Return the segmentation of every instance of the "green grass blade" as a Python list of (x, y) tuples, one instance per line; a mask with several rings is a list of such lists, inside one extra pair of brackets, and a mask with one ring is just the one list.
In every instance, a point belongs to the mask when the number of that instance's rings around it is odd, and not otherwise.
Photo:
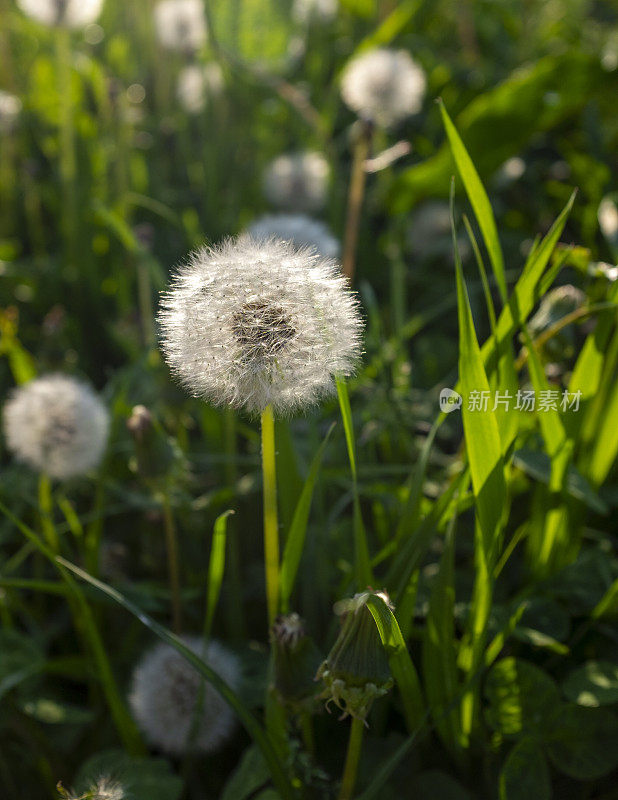
[(382, 598), (372, 593), (367, 601), (367, 606), (373, 616), (382, 642), (388, 653), (390, 667), (400, 693), (403, 705), (408, 731), (412, 734), (423, 720), (425, 706), (417, 673), (408, 651), (396, 618), (393, 612)]
[(504, 260), (500, 244), (495, 220), (489, 200), (475, 167), (441, 99), (439, 103), (443, 121), (457, 167), (480, 227), (490, 260), (495, 278), (503, 303), (507, 303), (507, 291), (504, 267)]
[(219, 675), (182, 642), (180, 638), (146, 614), (116, 589), (93, 577), (80, 568), (65, 559), (58, 557), (57, 562), (80, 578), (98, 589), (128, 611), (157, 636), (180, 653), (221, 696), (236, 713), (247, 732), (260, 749), (268, 765), (274, 783), (283, 800), (295, 800), (295, 793), (271, 743), (264, 730), (240, 698)]
[(407, 482), (408, 495), (405, 506), (398, 525), (395, 538), (396, 542), (399, 542), (415, 529), (418, 525), (423, 486), (432, 445), (439, 426), (437, 422), (435, 422), (425, 440), (417, 462)]
[(358, 487), (355, 441), (352, 415), (347, 387), (343, 379), (337, 377), (337, 391), (344, 429), (348, 454), (353, 482), (353, 494), (354, 514), (353, 519), (355, 548), (354, 571), (356, 586), (360, 590), (372, 585), (373, 579), (365, 528), (362, 517)]
[(227, 530), (227, 523), (228, 517), (235, 512), (229, 509), (216, 518), (214, 525), (208, 573), (207, 599), (204, 632), (205, 637), (210, 637), (212, 630), (212, 625), (221, 590), (225, 566)]
[(286, 541), (280, 572), (280, 598), (282, 613), (289, 613), (289, 602), (294, 585), (304, 546), (309, 515), (315, 484), (327, 443), (334, 427), (334, 422), (330, 427), (320, 447), (314, 457), (296, 507), (291, 526)]

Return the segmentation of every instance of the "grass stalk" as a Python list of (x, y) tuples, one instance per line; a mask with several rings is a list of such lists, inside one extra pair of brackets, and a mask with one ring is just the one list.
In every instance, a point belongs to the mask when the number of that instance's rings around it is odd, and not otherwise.
[(351, 800), (354, 791), (361, 751), (365, 722), (353, 716), (351, 723), (348, 745), (341, 787), (338, 800)]
[(170, 495), (166, 489), (162, 499), (166, 548), (167, 552), (172, 614), (172, 628), (175, 633), (179, 633), (182, 628), (182, 608), (180, 588), (180, 572), (176, 529)]
[(362, 129), (358, 136), (354, 147), (352, 167), (349, 187), (342, 259), (342, 270), (352, 284), (356, 266), (356, 255), (360, 230), (361, 217), (366, 183), (365, 161), (369, 155), (372, 137), (372, 128), (370, 123), (361, 123)]
[(53, 520), (53, 497), (50, 478), (47, 474), (41, 473), (39, 478), (38, 491), (39, 510), (41, 523), (41, 529), (45, 540), (48, 545), (55, 553), (59, 553), (59, 541)]

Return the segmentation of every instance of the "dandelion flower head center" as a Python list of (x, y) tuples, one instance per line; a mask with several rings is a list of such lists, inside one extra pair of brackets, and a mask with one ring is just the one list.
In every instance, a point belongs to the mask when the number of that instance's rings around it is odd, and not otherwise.
[(242, 350), (243, 358), (264, 360), (275, 357), (295, 335), (296, 332), (289, 314), (280, 306), (257, 300), (243, 305), (240, 310), (233, 314), (232, 330)]

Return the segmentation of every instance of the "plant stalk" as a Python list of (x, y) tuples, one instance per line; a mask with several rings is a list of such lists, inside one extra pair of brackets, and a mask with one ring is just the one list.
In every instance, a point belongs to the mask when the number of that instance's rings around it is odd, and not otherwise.
[(356, 256), (360, 227), (362, 208), (365, 191), (366, 179), (365, 162), (369, 154), (372, 137), (372, 127), (370, 123), (362, 122), (363, 127), (354, 146), (352, 168), (349, 188), (342, 260), (342, 270), (352, 284), (356, 265)]
[(271, 406), (267, 406), (261, 414), (261, 428), (263, 491), (264, 539), (265, 573), (268, 616), (268, 627), (272, 625), (278, 612), (279, 598), (279, 541), (277, 503), (274, 417)]
[(364, 730), (364, 721), (354, 717), (352, 719), (342, 782), (338, 800), (351, 800), (353, 796), (361, 750)]
[(168, 562), (170, 590), (171, 594), (172, 618), (172, 627), (175, 633), (180, 633), (182, 628), (182, 611), (180, 587), (180, 578), (179, 561), (176, 530), (170, 498), (169, 492), (166, 490), (163, 496), (162, 505), (163, 503), (165, 537)]

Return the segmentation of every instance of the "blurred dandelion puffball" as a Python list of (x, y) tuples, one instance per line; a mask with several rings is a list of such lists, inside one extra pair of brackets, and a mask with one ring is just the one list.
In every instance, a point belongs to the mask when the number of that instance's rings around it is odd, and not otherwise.
[(275, 239), (259, 240), (243, 235), (210, 249), (203, 248), (192, 253), (178, 272), (162, 301), (159, 318), (163, 351), (172, 370), (189, 391), (214, 403), (242, 407), (250, 413), (260, 413), (270, 404), (276, 412), (285, 414), (310, 405), (334, 391), (334, 376), (352, 374), (360, 357), (362, 324), (357, 300), (335, 262), (306, 248), (300, 249), (287, 242)]
[(67, 800), (105, 800), (125, 800), (126, 796), (124, 786), (108, 777), (99, 777), (94, 784), (90, 785), (86, 794), (66, 793)]
[(295, 20), (300, 23), (307, 23), (313, 21), (324, 23), (329, 22), (336, 18), (338, 10), (338, 0), (294, 0), (292, 8), (292, 15)]
[(14, 129), (22, 107), (21, 99), (5, 91), (0, 90), (0, 133), (9, 133)]
[(285, 211), (300, 212), (317, 212), (325, 205), (330, 177), (330, 169), (327, 161), (320, 153), (309, 151), (282, 155), (273, 160), (264, 173), (263, 184), (266, 197), (272, 204)]
[[(194, 750), (205, 752), (215, 751), (230, 737), (235, 726), (234, 713), (218, 693), (206, 682), (192, 665), (169, 644), (159, 643), (146, 653), (134, 671), (129, 701), (133, 715), (151, 745), (170, 755), (180, 755), (186, 752), (193, 727), (196, 708), (200, 697), (200, 687), (203, 686), (203, 706), (192, 745)], [(182, 636), (183, 643), (200, 657), (233, 689), (238, 689), (241, 673), (238, 659), (217, 642), (211, 641), (207, 644), (199, 636)]]
[(360, 54), (351, 60), (344, 70), (341, 81), (341, 95), (348, 107), (362, 117), (374, 122), (383, 127), (390, 127), (421, 110), (426, 88), (426, 78), (423, 70), (406, 51), (378, 48)]
[(176, 92), (178, 100), (181, 106), (187, 113), (196, 114), (202, 111), (206, 106), (209, 97), (219, 96), (222, 92), (224, 84), (223, 74), (219, 64), (212, 62), (206, 65), (191, 65), (186, 67), (179, 73)]
[(202, 0), (160, 0), (155, 7), (154, 11), (155, 25), (160, 44), (167, 49), (185, 52), (191, 52), (199, 50), (205, 43), (207, 36), (207, 31), (204, 4)]
[(618, 206), (611, 197), (607, 196), (601, 202), (599, 206), (598, 213), (599, 226), (606, 239), (614, 244), (618, 244)]
[(265, 215), (255, 220), (247, 229), (248, 234), (258, 240), (276, 238), (289, 241), (297, 247), (310, 247), (326, 258), (335, 258), (339, 255), (340, 244), (323, 222), (301, 214), (295, 215), (277, 214), (275, 215)]
[(80, 475), (96, 467), (102, 458), (107, 441), (109, 428), (109, 415), (104, 405), (88, 385), (74, 378), (61, 375), (48, 375), (34, 380), (14, 390), (4, 407), (3, 424), (8, 447), (18, 459), (52, 478), (65, 479)]
[(103, 4), (103, 0), (17, 0), (17, 4), (23, 13), (40, 23), (49, 26), (58, 26), (73, 29), (78, 29), (94, 22), (99, 17)]

